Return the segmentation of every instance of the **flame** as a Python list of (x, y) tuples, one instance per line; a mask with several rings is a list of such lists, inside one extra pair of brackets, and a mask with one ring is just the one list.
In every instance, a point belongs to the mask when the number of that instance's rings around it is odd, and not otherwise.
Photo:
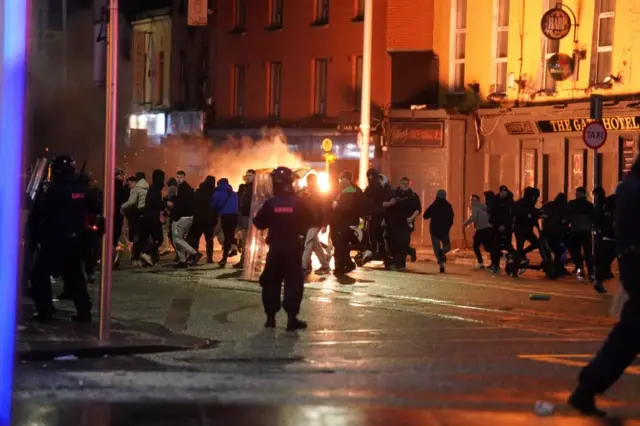
[(315, 174), (317, 177), (317, 181), (319, 190), (323, 193), (327, 193), (330, 191), (331, 187), (329, 175), (324, 171), (317, 172), (313, 170), (303, 178), (298, 180), (297, 184), (300, 189), (306, 188), (307, 184), (307, 177), (312, 174)]

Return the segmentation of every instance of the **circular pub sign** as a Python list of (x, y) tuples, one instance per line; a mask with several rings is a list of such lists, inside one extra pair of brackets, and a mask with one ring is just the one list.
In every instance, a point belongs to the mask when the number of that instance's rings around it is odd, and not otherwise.
[(565, 38), (570, 32), (572, 24), (569, 14), (564, 10), (560, 8), (555, 8), (547, 11), (543, 16), (541, 22), (541, 28), (544, 35), (548, 38), (554, 40), (559, 40)]
[(566, 54), (559, 53), (551, 56), (547, 61), (547, 66), (549, 73), (554, 80), (558, 81), (562, 81), (567, 79), (573, 75), (575, 65), (574, 60), (572, 57)]

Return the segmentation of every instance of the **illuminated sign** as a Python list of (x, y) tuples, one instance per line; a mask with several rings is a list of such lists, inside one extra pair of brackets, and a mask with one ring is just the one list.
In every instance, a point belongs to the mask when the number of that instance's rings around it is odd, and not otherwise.
[(390, 124), (389, 133), (389, 146), (396, 147), (410, 147), (433, 148), (439, 148), (443, 146), (444, 140), (444, 122), (410, 122), (402, 123), (398, 122)]
[(547, 61), (547, 66), (549, 73), (553, 79), (557, 81), (561, 81), (565, 80), (573, 75), (575, 65), (574, 60), (571, 56), (562, 53), (558, 53), (551, 56)]
[(554, 8), (547, 11), (543, 16), (541, 22), (541, 28), (544, 35), (548, 38), (554, 40), (561, 40), (569, 34), (572, 25), (570, 16), (567, 12), (560, 8)]
[(513, 135), (518, 135), (537, 134), (534, 125), (530, 122), (526, 121), (524, 122), (513, 122), (505, 123), (505, 128), (508, 134)]
[[(588, 118), (578, 118), (574, 119), (569, 119), (538, 121), (537, 123), (538, 127), (542, 133), (555, 133), (578, 132), (583, 132), (586, 126), (595, 120)], [(640, 129), (640, 117), (631, 116), (627, 117), (623, 116), (621, 117), (604, 117), (602, 120), (603, 125), (607, 131), (615, 131), (638, 130)]]

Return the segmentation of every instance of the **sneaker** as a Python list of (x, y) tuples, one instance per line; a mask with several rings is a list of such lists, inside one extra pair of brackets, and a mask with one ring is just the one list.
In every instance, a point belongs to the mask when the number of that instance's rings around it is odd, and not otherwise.
[(329, 267), (322, 267), (314, 272), (316, 273), (314, 274), (319, 275), (323, 275), (331, 273), (331, 268)]
[(598, 409), (595, 403), (595, 395), (584, 392), (578, 389), (576, 389), (571, 395), (568, 400), (568, 405), (576, 410), (582, 414), (586, 416), (597, 417), (605, 417), (606, 413), (602, 410)]
[(244, 263), (244, 261), (242, 260), (232, 266), (234, 267), (232, 268), (237, 269), (243, 269)]
[(203, 256), (201, 253), (197, 252), (192, 256), (191, 257), (189, 263), (194, 266), (197, 265), (200, 260)]
[(219, 267), (220, 266), (221, 267), (225, 267), (227, 263), (227, 259), (225, 258), (224, 258), (222, 259), (218, 262)]
[(229, 256), (230, 257), (234, 257), (238, 255), (238, 251), (235, 249), (234, 249), (230, 251)]
[(214, 262), (214, 261), (212, 257), (208, 257), (206, 261), (207, 264), (213, 264)]
[(275, 328), (276, 326), (276, 320), (275, 315), (268, 315), (264, 325), (265, 328)]
[(607, 293), (607, 290), (601, 282), (595, 282), (594, 287), (595, 291), (601, 294)]
[(447, 271), (445, 271), (445, 267), (444, 264), (441, 264), (439, 267), (439, 271), (442, 275), (443, 274)]
[(485, 268), (484, 264), (480, 263), (476, 263), (474, 267), (475, 270), (480, 270), (485, 269)]
[(369, 250), (365, 250), (362, 255), (362, 264), (364, 264), (372, 260), (374, 256), (373, 252)]
[(295, 317), (291, 317), (288, 321), (286, 330), (290, 332), (299, 330), (303, 330), (307, 328), (307, 323)]
[(409, 250), (409, 254), (411, 262), (414, 263), (417, 261), (417, 252), (415, 248), (410, 247)]
[(153, 266), (153, 262), (150, 255), (145, 253), (144, 253), (140, 255), (140, 260), (149, 266)]
[(55, 277), (51, 276), (50, 277), (50, 282), (51, 284), (55, 284), (57, 283), (57, 279)]
[(188, 267), (187, 263), (185, 262), (179, 262), (172, 267), (175, 269), (187, 269)]
[(498, 266), (494, 265), (489, 268), (489, 272), (493, 273), (494, 274), (499, 274), (501, 272), (501, 268)]

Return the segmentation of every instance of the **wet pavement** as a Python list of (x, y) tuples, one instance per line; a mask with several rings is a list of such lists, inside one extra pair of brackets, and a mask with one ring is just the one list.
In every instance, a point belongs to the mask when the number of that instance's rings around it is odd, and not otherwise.
[[(301, 317), (309, 320), (309, 330), (298, 333), (284, 332), (285, 315), (281, 313), (277, 330), (264, 330), (258, 284), (241, 281), (237, 271), (203, 266), (182, 272), (163, 267), (151, 269), (125, 269), (114, 274), (113, 314), (115, 322), (143, 324), (192, 338), (218, 342), (215, 347), (162, 353), (78, 359), (74, 361), (28, 362), (18, 365), (15, 388), (16, 402), (60, 403), (161, 401), (188, 404), (174, 409), (192, 422), (174, 424), (208, 424), (207, 415), (241, 424), (382, 424), (378, 419), (388, 419), (385, 424), (539, 424), (531, 410), (538, 399), (555, 403), (558, 413), (543, 424), (581, 424), (564, 405), (580, 367), (594, 354), (613, 322), (608, 316), (611, 295), (597, 295), (589, 285), (570, 279), (550, 282), (531, 272), (516, 280), (453, 264), (446, 275), (437, 274), (436, 264), (418, 261), (406, 274), (379, 270), (377, 265), (355, 272), (349, 280), (312, 276), (306, 288)], [(640, 418), (640, 366), (634, 366), (601, 402), (602, 407), (629, 418)], [(107, 408), (120, 417), (144, 410), (158, 412), (157, 408), (114, 405)], [(551, 295), (549, 301), (532, 301), (528, 296), (539, 293)], [(212, 400), (229, 407), (210, 407)], [(83, 411), (77, 406), (69, 412)]]

